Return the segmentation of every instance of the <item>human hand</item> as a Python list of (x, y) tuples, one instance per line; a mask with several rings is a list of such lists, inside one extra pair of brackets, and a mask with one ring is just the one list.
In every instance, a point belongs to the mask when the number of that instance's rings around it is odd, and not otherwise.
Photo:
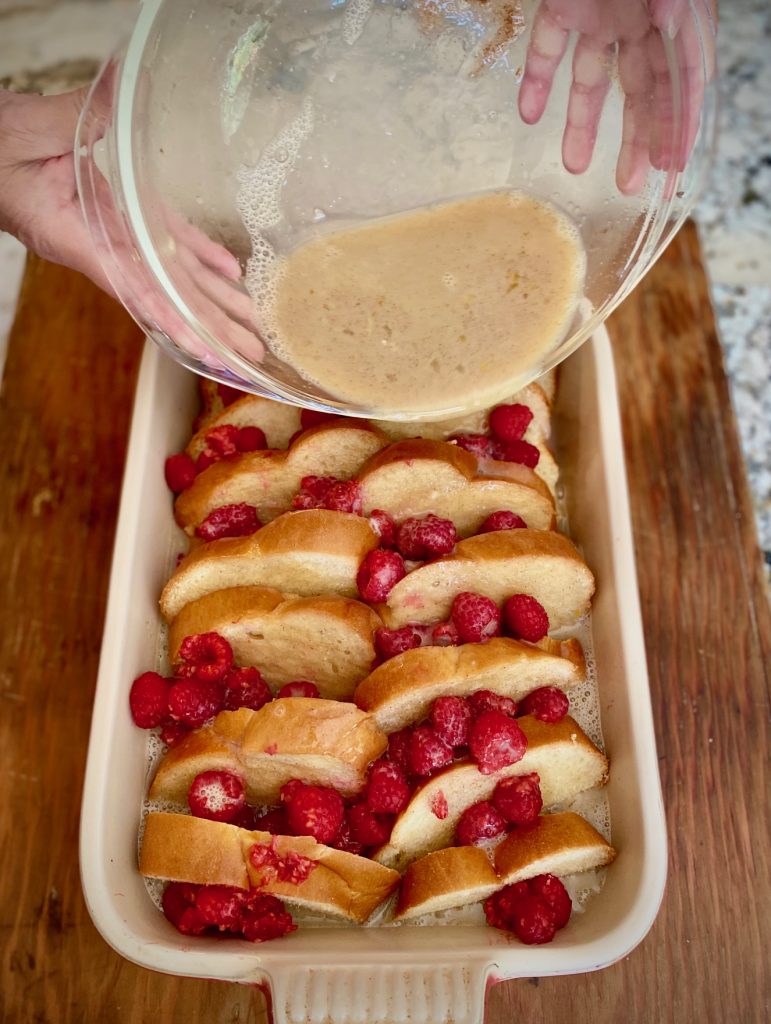
[[(610, 72), (616, 54), (621, 87), (625, 95), (622, 136), (616, 171), (617, 186), (622, 193), (635, 194), (643, 187), (651, 167), (660, 170), (684, 170), (698, 131), (705, 86), (714, 72), (714, 39), (717, 13), (715, 0), (693, 0), (692, 12), (687, 0), (542, 0), (535, 17), (519, 94), (519, 113), (527, 124), (536, 124), (543, 114), (557, 69), (565, 55), (571, 31), (579, 33), (573, 57), (573, 75), (562, 147), (563, 163), (567, 170), (578, 175), (588, 168), (593, 154), (600, 117), (610, 83)], [(675, 138), (675, 111), (663, 35), (672, 40), (682, 85), (681, 131)]]

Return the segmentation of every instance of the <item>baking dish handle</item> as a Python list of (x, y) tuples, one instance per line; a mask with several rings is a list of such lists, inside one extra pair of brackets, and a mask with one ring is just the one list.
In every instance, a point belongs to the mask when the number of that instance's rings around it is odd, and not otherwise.
[(467, 961), (463, 963), (445, 964), (379, 965), (292, 967), (271, 970), (268, 997), (273, 1024), (402, 1024), (483, 1024), (485, 993), (493, 966), (488, 960)]

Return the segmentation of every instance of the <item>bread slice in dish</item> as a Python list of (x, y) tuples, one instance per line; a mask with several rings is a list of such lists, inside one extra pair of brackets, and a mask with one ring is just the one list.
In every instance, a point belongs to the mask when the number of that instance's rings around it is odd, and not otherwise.
[(232, 425), (239, 428), (250, 426), (259, 427), (265, 433), (268, 449), (286, 449), (293, 437), (301, 428), (301, 410), (297, 407), (255, 395), (246, 395), (208, 418), (206, 425), (196, 432), (186, 447), (187, 452), (195, 460), (206, 446), (206, 434), (214, 428), (225, 425)]
[(478, 535), (459, 542), (454, 553), (417, 568), (394, 586), (379, 613), (388, 627), (397, 628), (412, 622), (423, 624), (447, 619), (454, 597), (462, 591), (479, 592), (500, 604), (514, 593), (529, 594), (541, 603), (548, 615), (551, 630), (571, 625), (587, 613), (594, 588), (594, 578), (575, 546), (569, 539), (553, 531), (515, 529)]
[(279, 698), (254, 711), (247, 709), (220, 713), (207, 725), (190, 733), (164, 756), (159, 765), (149, 791), (150, 799), (186, 804), (188, 790), (196, 775), (209, 770), (230, 771), (243, 777), (249, 802), (258, 805), (278, 804), (280, 788), (291, 779), (297, 778), (308, 784), (334, 787), (345, 797), (359, 793), (365, 785), (368, 766), (386, 749), (387, 739), (371, 717), (349, 703), (311, 698)]
[(331, 594), (352, 597), (357, 596), (356, 577), (359, 566), (369, 551), (378, 546), (379, 538), (366, 519), (353, 514), (313, 509), (285, 513), (252, 535), (244, 538), (226, 538), (201, 545), (184, 558), (165, 586), (160, 599), (161, 612), (167, 621), (173, 620), (188, 603), (215, 591), (240, 586), (267, 586), (300, 596)]
[[(266, 832), (246, 830), (233, 825), (182, 814), (151, 812), (146, 819), (140, 854), (139, 872), (146, 877), (204, 885), (229, 885), (243, 890), (252, 887), (279, 897), (292, 906), (346, 921), (364, 923), (381, 903), (391, 895), (401, 879), (398, 873), (380, 865), (370, 859), (322, 845), (309, 836), (273, 836)], [(269, 859), (295, 861), (299, 858), (309, 861), (307, 879), (298, 883), (283, 881), (254, 866), (251, 854), (254, 846), (265, 847)]]
[(457, 647), (422, 647), (407, 651), (381, 664), (356, 687), (353, 700), (361, 709), (371, 713), (381, 729), (389, 734), (426, 717), (434, 700), (442, 695), (465, 696), (479, 689), (486, 689), (518, 701), (537, 687), (553, 685), (567, 692), (585, 680), (585, 664), (581, 648), (577, 641), (555, 643), (561, 654), (549, 653), (533, 645), (498, 636), (482, 644), (467, 644)]

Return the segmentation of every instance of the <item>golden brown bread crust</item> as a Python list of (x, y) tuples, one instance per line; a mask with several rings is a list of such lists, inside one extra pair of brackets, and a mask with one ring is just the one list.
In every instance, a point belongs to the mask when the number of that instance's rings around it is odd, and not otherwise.
[(403, 462), (409, 463), (415, 460), (435, 460), (448, 463), (458, 472), (470, 480), (477, 476), (477, 461), (474, 455), (455, 444), (442, 441), (423, 438), (408, 438), (389, 445), (371, 457), (362, 467), (359, 477), (363, 479), (370, 473), (394, 463)]
[[(376, 908), (393, 892), (399, 881), (399, 874), (368, 859), (318, 844), (310, 837), (275, 837), (266, 832), (244, 830), (236, 826), (180, 814), (153, 812), (147, 816), (140, 855), (140, 873), (147, 877), (209, 885), (230, 885), (244, 890), (254, 885), (295, 905), (360, 923), (365, 922)], [(274, 881), (266, 882), (250, 861), (250, 851), (254, 845), (271, 846), (279, 856), (291, 852), (314, 861), (316, 865), (304, 882), (297, 884)]]
[(403, 919), (452, 907), (458, 907), (485, 899), (500, 887), (501, 883), (485, 851), (477, 846), (460, 846), (434, 851), (410, 864), (402, 879), (395, 915), (395, 919)]
[(540, 815), (535, 824), (515, 829), (495, 848), (494, 857), (495, 869), (503, 884), (509, 884), (543, 872), (559, 873), (559, 867), (543, 866), (544, 862), (551, 861), (554, 866), (559, 856), (568, 855), (579, 860), (583, 854), (593, 862), (580, 865), (580, 870), (607, 865), (615, 859), (616, 853), (612, 846), (587, 822), (580, 815), (570, 812)]

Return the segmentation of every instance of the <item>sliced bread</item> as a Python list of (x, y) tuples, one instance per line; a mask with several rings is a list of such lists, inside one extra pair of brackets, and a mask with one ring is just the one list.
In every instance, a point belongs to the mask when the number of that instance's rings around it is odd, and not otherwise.
[(186, 447), (187, 452), (195, 460), (206, 445), (206, 433), (214, 428), (225, 425), (232, 425), (238, 427), (254, 426), (259, 428), (265, 433), (268, 449), (286, 449), (293, 436), (301, 429), (300, 408), (256, 395), (246, 395), (207, 417), (205, 426), (196, 432)]

